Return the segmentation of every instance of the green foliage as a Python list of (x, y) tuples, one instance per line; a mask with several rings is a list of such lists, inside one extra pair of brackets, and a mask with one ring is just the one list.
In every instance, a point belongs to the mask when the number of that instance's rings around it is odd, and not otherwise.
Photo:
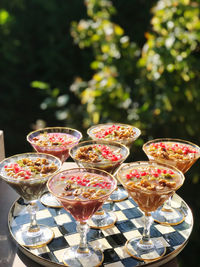
[[(135, 82), (132, 78), (134, 71), (134, 78), (137, 71), (129, 58), (129, 51), (138, 51), (137, 47), (124, 33), (129, 33), (136, 43), (140, 45), (144, 42), (144, 33), (149, 23), (149, 9), (155, 0), (151, 0), (144, 4), (142, 1), (132, 0), (116, 0), (114, 9), (112, 2), (102, 0), (103, 12), (101, 12), (100, 1), (89, 6), (84, 5), (84, 1), (80, 0), (67, 1), (63, 0), (50, 0), (46, 1), (38, 0), (1, 0), (0, 15), (0, 49), (1, 53), (0, 70), (0, 76), (1, 104), (0, 108), (1, 118), (1, 128), (5, 132), (6, 153), (9, 155), (30, 150), (30, 146), (25, 141), (25, 135), (37, 125), (37, 120), (45, 122), (47, 126), (58, 125), (67, 125), (85, 131), (83, 120), (86, 128), (91, 118), (87, 121), (88, 113), (86, 108), (87, 104), (82, 105), (80, 99), (69, 89), (75, 77), (82, 77), (82, 81), (89, 81), (96, 72), (106, 77), (112, 73), (112, 83), (120, 81), (120, 85), (116, 95), (111, 85), (113, 96), (113, 104), (125, 91), (127, 97), (130, 89)], [(88, 17), (86, 12), (90, 6), (90, 14), (95, 14), (98, 8), (98, 15), (109, 22), (113, 18), (115, 29), (118, 34), (111, 39), (116, 39), (114, 54), (120, 53), (126, 57), (122, 60), (111, 54), (104, 65), (99, 68), (98, 65), (102, 58), (94, 58), (94, 43), (81, 50), (73, 44), (73, 40), (70, 34), (70, 26), (72, 21), (82, 21)], [(118, 120), (119, 110), (121, 114), (121, 120), (125, 120), (127, 116), (126, 108), (112, 104), (113, 109), (109, 109), (109, 94), (104, 91), (102, 95), (108, 102), (102, 101), (99, 96), (98, 113), (102, 104), (107, 105), (107, 113), (112, 113), (109, 117)], [(102, 40), (102, 49), (107, 49)], [(117, 25), (124, 25), (124, 29), (117, 27)], [(93, 41), (99, 37), (96, 33)], [(128, 44), (129, 49), (122, 48)], [(127, 106), (130, 101), (124, 102)], [(122, 39), (124, 44), (118, 42)], [(96, 82), (99, 87), (101, 82)], [(104, 118), (108, 116), (105, 113)], [(87, 40), (90, 40), (88, 35)]]
[(88, 47), (92, 48), (94, 59), (90, 66), (93, 71), (93, 75), (89, 81), (84, 81), (80, 78), (77, 78), (70, 88), (76, 95), (80, 96), (82, 104), (84, 105), (88, 115), (84, 119), (84, 124), (86, 128), (93, 123), (97, 123), (101, 121), (113, 120), (118, 121), (127, 121), (127, 110), (131, 102), (130, 96), (131, 92), (131, 85), (134, 86), (134, 81), (129, 78), (137, 72), (136, 67), (137, 58), (139, 57), (140, 52), (136, 44), (130, 41), (129, 37), (124, 34), (124, 30), (117, 24), (111, 22), (111, 15), (115, 13), (116, 11), (111, 1), (93, 0), (87, 0), (85, 3), (87, 7), (87, 13), (90, 19), (80, 21), (79, 23), (73, 21), (71, 32), (75, 42), (82, 49)]
[(86, 128), (91, 124), (110, 120), (127, 122), (136, 125), (141, 128), (146, 137), (168, 136), (189, 139), (193, 139), (198, 143), (198, 125), (194, 123), (198, 118), (200, 106), (200, 95), (198, 91), (200, 74), (198, 60), (200, 33), (199, 10), (197, 1), (182, 0), (178, 1), (172, 0), (166, 1), (160, 0), (152, 10), (152, 30), (145, 33), (147, 40), (141, 52), (141, 57), (139, 47), (127, 36), (119, 25), (111, 21), (116, 10), (110, 1), (86, 0), (86, 6), (89, 19), (72, 23), (71, 33), (75, 42), (82, 49), (91, 48), (95, 59), (91, 62), (90, 67), (93, 73), (90, 79), (86, 81), (78, 77), (70, 88), (81, 100), (84, 112), (84, 124)]
[[(146, 93), (148, 88), (150, 94), (153, 89), (155, 97), (149, 108), (153, 117), (156, 119), (151, 122), (157, 128), (154, 132), (157, 135), (159, 129), (156, 125), (162, 126), (162, 134), (176, 136), (184, 138), (196, 139), (196, 143), (200, 141), (198, 136), (199, 126), (194, 122), (198, 120), (198, 114), (200, 110), (200, 95), (198, 89), (200, 85), (199, 51), (200, 35), (199, 5), (198, 1), (181, 0), (181, 1), (170, 0), (168, 1), (160, 0), (152, 11), (154, 15), (152, 19), (152, 32), (146, 34), (147, 41), (143, 48), (142, 56), (139, 62), (139, 66), (144, 68), (142, 72), (142, 76), (143, 84), (141, 84), (141, 91), (145, 94), (143, 98), (146, 98)], [(168, 130), (173, 128), (173, 132)], [(147, 77), (146, 81), (143, 76)]]

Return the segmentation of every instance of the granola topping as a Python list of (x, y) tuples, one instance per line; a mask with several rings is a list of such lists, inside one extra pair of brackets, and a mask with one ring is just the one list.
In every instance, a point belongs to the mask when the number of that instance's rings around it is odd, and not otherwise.
[(94, 144), (96, 145), (89, 145), (78, 148), (75, 155), (75, 159), (79, 160), (83, 160), (83, 161), (96, 163), (101, 162), (115, 162), (121, 159), (122, 159), (122, 155), (120, 152), (121, 149), (117, 147), (104, 145), (98, 144), (99, 145)]
[(111, 181), (105, 177), (104, 177), (100, 175), (89, 173), (78, 173), (74, 175), (61, 175), (58, 179), (56, 184), (54, 184), (55, 188), (53, 190), (55, 194), (57, 192), (60, 197), (62, 197), (77, 200), (77, 198), (81, 200), (94, 199), (98, 199), (108, 194), (112, 188), (113, 186)]
[(197, 150), (190, 145), (180, 143), (168, 142), (159, 142), (157, 143), (153, 143), (149, 145), (146, 147), (147, 151), (151, 156), (156, 157), (163, 159), (170, 160), (190, 160), (196, 157), (196, 155), (198, 152)]
[(136, 133), (132, 127), (128, 125), (111, 125), (113, 126), (107, 125), (102, 126), (97, 128), (94, 128), (92, 132), (96, 138), (101, 139), (118, 140), (122, 140), (126, 139), (133, 138), (135, 137)]
[(43, 132), (45, 133), (41, 133), (37, 136), (32, 139), (35, 145), (42, 146), (54, 146), (56, 147), (70, 145), (76, 142), (77, 142), (78, 139), (74, 136), (69, 134), (63, 133), (51, 133)]
[(173, 171), (169, 169), (164, 168), (148, 167), (140, 167), (129, 170), (128, 171), (124, 176), (125, 182), (127, 186), (127, 188), (131, 190), (139, 188), (138, 189), (154, 191), (164, 191), (170, 189), (175, 189), (180, 181), (179, 180), (179, 176)]
[(16, 161), (16, 162), (8, 164), (4, 166), (4, 170), (7, 176), (11, 177), (15, 179), (19, 179), (21, 180), (35, 178), (39, 178), (44, 177), (50, 174), (55, 172), (58, 168), (54, 163), (45, 158), (23, 158), (21, 159)]

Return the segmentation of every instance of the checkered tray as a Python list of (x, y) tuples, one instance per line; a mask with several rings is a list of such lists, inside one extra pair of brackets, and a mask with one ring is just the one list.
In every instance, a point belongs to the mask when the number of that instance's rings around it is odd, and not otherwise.
[[(186, 203), (175, 193), (172, 204), (181, 209), (185, 214), (185, 219), (181, 224), (174, 226), (165, 226), (154, 222), (151, 228), (151, 236), (156, 239), (156, 238), (161, 237), (166, 247), (166, 254), (159, 260), (152, 262), (143, 262), (129, 256), (125, 251), (124, 246), (127, 240), (137, 235), (141, 235), (143, 228), (143, 214), (139, 209), (135, 202), (130, 198), (122, 202), (110, 203), (103, 204), (105, 209), (113, 209), (118, 219), (113, 228), (105, 229), (106, 230), (91, 229), (88, 233), (88, 242), (94, 247), (98, 247), (104, 251), (104, 260), (102, 266), (109, 267), (159, 266), (167, 262), (176, 256), (185, 246), (191, 233), (193, 226), (193, 217), (190, 209)], [(76, 230), (76, 223), (72, 216), (62, 208), (61, 209), (49, 208), (42, 205), (40, 201), (38, 201), (39, 210), (37, 213), (37, 217), (38, 223), (50, 226), (53, 230), (55, 234), (55, 238), (46, 246), (38, 249), (29, 249), (18, 244), (21, 251), (33, 260), (45, 266), (62, 266), (62, 256), (65, 248), (78, 244), (79, 240), (79, 235)], [(26, 205), (21, 197), (12, 206), (9, 212), (8, 221), (8, 225), (12, 236), (16, 242), (15, 233), (21, 226), (29, 223), (29, 215), (26, 211)]]

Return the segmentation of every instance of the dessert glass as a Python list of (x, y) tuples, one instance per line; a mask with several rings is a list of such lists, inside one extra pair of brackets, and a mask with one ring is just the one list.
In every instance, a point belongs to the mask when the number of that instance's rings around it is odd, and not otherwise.
[[(55, 156), (59, 158), (63, 164), (65, 161), (69, 156), (69, 149), (78, 143), (82, 137), (82, 134), (78, 130), (65, 127), (49, 127), (30, 132), (27, 136), (27, 140), (37, 152), (40, 152), (50, 154)], [(44, 205), (57, 208), (62, 207), (60, 203), (56, 200), (57, 199), (48, 192), (45, 192), (41, 197), (41, 201)]]
[(0, 164), (0, 174), (1, 178), (17, 192), (23, 198), (25, 203), (27, 203), (27, 209), (30, 214), (31, 221), (29, 227), (25, 226), (16, 231), (15, 237), (18, 243), (26, 247), (35, 248), (41, 247), (47, 244), (53, 239), (54, 235), (53, 231), (48, 227), (44, 225), (38, 225), (36, 219), (36, 213), (38, 208), (36, 203), (41, 194), (43, 193), (46, 187), (47, 180), (60, 169), (62, 164), (60, 160), (56, 157), (47, 154), (41, 153), (23, 153), (4, 159)]
[[(200, 148), (196, 145), (188, 141), (178, 139), (168, 138), (159, 138), (161, 139), (156, 139), (149, 141), (143, 145), (143, 150), (149, 159), (149, 160), (153, 160), (159, 163), (164, 163), (173, 166), (177, 168), (185, 174), (197, 160), (200, 156)], [(156, 222), (168, 225), (175, 225), (179, 224), (184, 221), (185, 215), (183, 211), (177, 208), (172, 206), (172, 196), (164, 203), (164, 205), (151, 214)]]
[(184, 178), (183, 173), (176, 168), (172, 166), (149, 161), (140, 161), (126, 164), (119, 169), (117, 174), (119, 179), (129, 194), (138, 205), (140, 209), (144, 212), (144, 227), (142, 236), (137, 236), (127, 241), (125, 247), (127, 251), (131, 256), (136, 258), (140, 260), (149, 261), (153, 261), (158, 259), (164, 255), (166, 251), (165, 247), (160, 238), (154, 238), (156, 239), (150, 237), (150, 228), (153, 220), (151, 216), (151, 212), (155, 211), (160, 206), (183, 184)]
[(91, 139), (96, 140), (115, 141), (116, 141), (125, 145), (130, 148), (134, 141), (141, 135), (141, 131), (137, 128), (131, 125), (119, 123), (107, 123), (103, 124), (98, 124), (91, 127), (87, 130), (87, 134), (89, 135)]
[[(98, 124), (91, 127), (87, 130), (87, 133), (91, 139), (96, 140), (102, 140), (110, 142), (111, 141), (116, 141), (130, 148), (135, 140), (141, 135), (141, 131), (137, 128), (131, 125), (119, 123), (107, 123), (103, 124)], [(117, 202), (122, 201), (128, 198), (128, 194), (124, 188), (119, 186), (115, 192), (110, 197), (112, 201)]]
[[(129, 150), (126, 146), (116, 142), (112, 141), (108, 142), (109, 141), (96, 140), (91, 140), (82, 142), (81, 142), (70, 149), (70, 155), (72, 159), (76, 162), (79, 167), (96, 168), (106, 171), (112, 174), (114, 174), (119, 166), (125, 161), (129, 154)], [(114, 225), (114, 223), (118, 220), (114, 212), (110, 211), (109, 212), (102, 208), (96, 212), (88, 222), (90, 227), (97, 228), (105, 229), (110, 227)]]
[(63, 206), (75, 219), (77, 223), (77, 230), (80, 234), (80, 241), (79, 245), (67, 248), (63, 256), (63, 261), (66, 266), (81, 266), (88, 267), (99, 266), (103, 261), (104, 256), (101, 250), (92, 248), (87, 242), (87, 236), (88, 228), (87, 221), (105, 202), (116, 187), (117, 182), (112, 175), (99, 169), (87, 168), (74, 168), (59, 172), (54, 176), (50, 178), (47, 185), (50, 192), (61, 202)]

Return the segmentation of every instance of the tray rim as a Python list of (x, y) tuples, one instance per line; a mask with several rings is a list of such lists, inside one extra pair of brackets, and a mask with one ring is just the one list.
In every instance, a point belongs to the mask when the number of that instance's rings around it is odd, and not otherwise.
[[(176, 193), (174, 195), (178, 196), (184, 203), (191, 214), (191, 230), (189, 235), (187, 239), (176, 249), (166, 255), (165, 255), (157, 260), (149, 262), (143, 262), (145, 263), (137, 266), (140, 266), (158, 267), (162, 264), (164, 264), (168, 262), (174, 258), (184, 249), (188, 242), (190, 237), (193, 230), (194, 222), (194, 217), (192, 211), (186, 202)], [(11, 228), (9, 222), (11, 212), (14, 207), (15, 203), (22, 197), (18, 197), (12, 204), (9, 210), (7, 218), (8, 220), (8, 227), (10, 235), (15, 243), (22, 252), (23, 253), (28, 257), (34, 261), (45, 266), (53, 266), (57, 267), (66, 266), (63, 264), (57, 263), (43, 258), (40, 256), (36, 255), (30, 251), (30, 250), (19, 243), (18, 242), (15, 238), (11, 230)]]

